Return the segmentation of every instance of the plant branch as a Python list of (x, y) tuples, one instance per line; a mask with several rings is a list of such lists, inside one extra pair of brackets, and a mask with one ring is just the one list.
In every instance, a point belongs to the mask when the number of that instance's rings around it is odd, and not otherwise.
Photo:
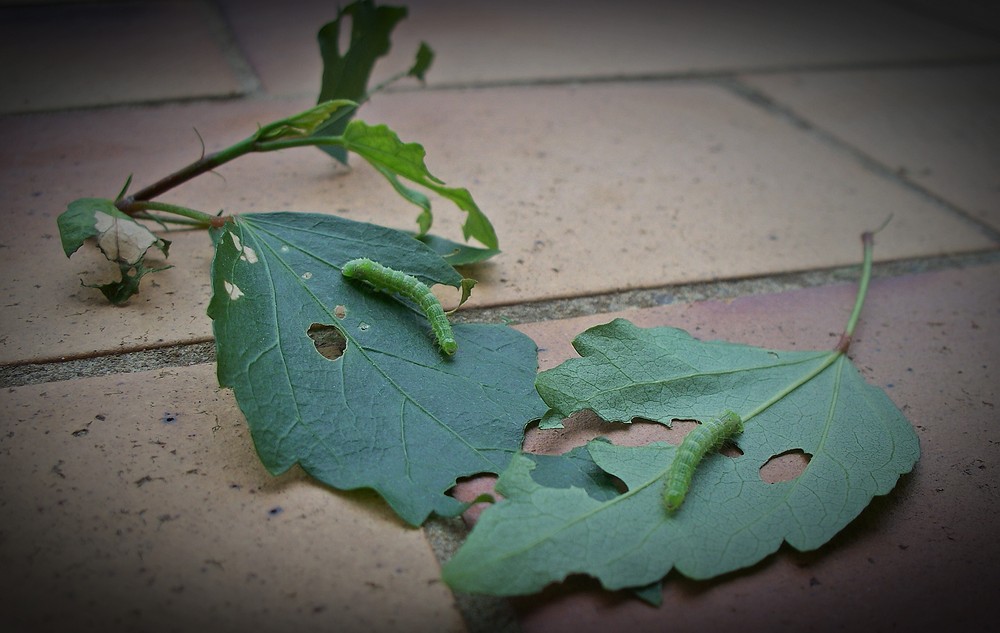
[[(160, 202), (136, 200), (127, 197), (117, 203), (118, 208), (123, 212), (133, 217), (139, 214), (145, 214), (149, 211), (157, 211), (169, 213), (185, 218), (191, 221), (179, 221), (179, 223), (204, 227), (213, 226), (218, 226), (225, 222), (226, 218), (212, 215), (191, 208)], [(175, 221), (169, 219), (156, 216), (151, 217), (158, 221)]]
[(133, 218), (139, 220), (149, 220), (161, 225), (165, 230), (169, 230), (166, 224), (173, 224), (198, 228), (202, 228), (205, 226), (204, 222), (182, 217), (168, 217), (143, 211), (139, 211), (132, 215)]
[[(123, 212), (130, 215), (146, 209), (134, 205), (140, 202), (146, 202), (196, 177), (248, 153), (272, 151), (293, 147), (316, 145), (344, 145), (342, 137), (314, 137), (310, 136), (319, 126), (344, 108), (356, 108), (358, 104), (347, 100), (334, 100), (321, 103), (310, 109), (292, 116), (272, 122), (260, 127), (253, 135), (225, 149), (206, 155), (129, 196), (120, 196), (115, 205)], [(160, 209), (174, 214), (176, 210)]]
[(257, 137), (253, 136), (223, 150), (206, 155), (190, 164), (129, 196), (121, 198), (117, 206), (124, 213), (131, 214), (125, 207), (131, 208), (133, 203), (148, 201), (202, 174), (210, 171), (236, 158), (252, 151)]

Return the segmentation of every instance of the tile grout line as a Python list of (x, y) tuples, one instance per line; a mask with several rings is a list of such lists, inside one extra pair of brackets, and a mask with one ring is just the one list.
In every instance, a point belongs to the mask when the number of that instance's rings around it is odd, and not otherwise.
[(745, 83), (739, 77), (719, 78), (715, 83), (735, 96), (775, 117), (780, 119), (809, 134), (833, 149), (847, 155), (872, 174), (918, 195), (937, 206), (950, 215), (974, 229), (1000, 246), (1000, 231), (949, 200), (899, 173), (899, 172), (821, 126), (811, 121), (788, 106), (773, 98), (768, 94)]
[[(728, 299), (790, 291), (856, 281), (859, 267), (855, 264), (821, 269), (775, 273), (750, 277), (697, 281), (653, 287), (493, 306), (481, 308), (465, 308), (451, 317), (454, 323), (503, 323), (513, 325), (648, 308), (671, 304)], [(202, 340), (118, 352), (0, 365), (0, 389), (76, 379), (183, 367), (216, 362), (214, 340)], [(918, 258), (876, 263), (873, 277), (877, 279), (1000, 263), (1000, 249), (981, 252)]]
[[(492, 89), (599, 85), (619, 83), (710, 83), (736, 79), (744, 75), (770, 75), (794, 73), (813, 73), (882, 70), (909, 70), (1000, 65), (1000, 56), (989, 55), (947, 59), (936, 58), (855, 62), (839, 62), (727, 68), (712, 70), (670, 71), (657, 73), (590, 75), (541, 78), (488, 80), (469, 82), (445, 82), (426, 85), (388, 87), (383, 94), (488, 90)], [(22, 116), (53, 113), (97, 111), (125, 107), (154, 107), (181, 104), (239, 101), (277, 101), (306, 98), (315, 99), (316, 91), (273, 94), (264, 92), (259, 79), (234, 39), (223, 33), (215, 38), (223, 49), (223, 53), (242, 84), (244, 92), (227, 95), (192, 96), (118, 102), (103, 104), (6, 112), (1, 116)], [(213, 16), (214, 21), (224, 21), (224, 16)], [(223, 23), (213, 31), (228, 29)]]
[[(452, 591), (456, 607), (465, 623), (468, 633), (517, 633), (521, 630), (516, 613), (508, 599), (496, 596), (468, 594)], [(469, 529), (461, 517), (435, 517), (424, 523), (421, 529), (438, 563), (442, 567), (451, 558), (466, 539)]]
[(235, 75), (240, 85), (240, 93), (233, 97), (238, 98), (250, 96), (262, 92), (262, 82), (238, 42), (231, 24), (223, 9), (216, 0), (203, 0), (200, 5), (205, 15), (205, 23), (212, 37), (220, 48), (223, 56)]
[(977, 66), (990, 66), (1000, 64), (1000, 55), (979, 55), (959, 58), (918, 58), (903, 60), (881, 60), (857, 62), (821, 62), (801, 64), (767, 65), (723, 68), (704, 70), (684, 70), (627, 74), (616, 74), (486, 80), (470, 82), (444, 82), (421, 86), (404, 86), (389, 88), (386, 92), (403, 92), (465, 90), (485, 90), (510, 87), (539, 87), (621, 83), (692, 82), (709, 82), (724, 79), (733, 79), (743, 75), (774, 75), (778, 74), (886, 70), (912, 70)]

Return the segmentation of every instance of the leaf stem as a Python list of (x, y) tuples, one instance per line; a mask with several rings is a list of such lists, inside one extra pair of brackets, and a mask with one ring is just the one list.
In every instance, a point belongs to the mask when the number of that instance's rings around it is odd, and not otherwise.
[(189, 226), (199, 228), (204, 228), (205, 222), (182, 217), (167, 217), (147, 212), (140, 211), (131, 216), (135, 219), (153, 221), (162, 226), (168, 230), (167, 223), (185, 226)]
[[(140, 200), (133, 200), (129, 198), (125, 198), (117, 203), (118, 208), (128, 215), (132, 216), (149, 211), (159, 211), (173, 214), (192, 221), (194, 225), (205, 227), (212, 226), (217, 226), (224, 222), (224, 218), (186, 207), (160, 202)], [(169, 219), (153, 216), (158, 221), (174, 221)], [(192, 224), (192, 222), (178, 222), (185, 224)]]
[(827, 355), (822, 364), (809, 373), (786, 387), (750, 412), (742, 417), (745, 422), (758, 415), (824, 371), (840, 358), (846, 354), (850, 345), (854, 331), (858, 322), (868, 289), (872, 271), (874, 235), (885, 227), (891, 219), (891, 215), (881, 226), (873, 231), (866, 231), (861, 236), (863, 247), (863, 256), (862, 271), (854, 307), (838, 343)]
[(368, 102), (373, 95), (385, 89), (394, 83), (410, 75), (410, 71), (401, 71), (381, 82), (365, 93), (362, 98), (358, 102), (359, 106)]
[(892, 218), (891, 214), (876, 230), (864, 232), (861, 237), (863, 248), (863, 257), (862, 272), (855, 304), (844, 331), (835, 349), (843, 353), (847, 352), (865, 300), (871, 276), (872, 270), (874, 235), (884, 228)]
[(262, 152), (266, 152), (298, 147), (331, 145), (346, 146), (346, 139), (342, 136), (311, 136), (300, 138), (289, 138), (278, 140), (265, 142), (256, 144), (253, 151)]

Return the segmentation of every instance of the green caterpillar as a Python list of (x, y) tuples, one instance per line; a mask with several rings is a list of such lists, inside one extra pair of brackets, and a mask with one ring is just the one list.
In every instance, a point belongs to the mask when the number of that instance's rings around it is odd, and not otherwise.
[(357, 258), (344, 264), (341, 271), (344, 276), (366, 281), (377, 289), (396, 293), (414, 301), (426, 315), (441, 350), (450, 356), (457, 351), (457, 343), (446, 315), (440, 303), (427, 286), (414, 277), (387, 267), (367, 258)]
[(743, 421), (739, 415), (731, 411), (726, 411), (722, 416), (708, 420), (700, 424), (685, 436), (676, 453), (666, 475), (666, 485), (663, 495), (664, 504), (668, 511), (674, 511), (681, 505), (689, 488), (695, 469), (703, 457), (711, 450), (718, 447), (728, 439), (743, 431)]

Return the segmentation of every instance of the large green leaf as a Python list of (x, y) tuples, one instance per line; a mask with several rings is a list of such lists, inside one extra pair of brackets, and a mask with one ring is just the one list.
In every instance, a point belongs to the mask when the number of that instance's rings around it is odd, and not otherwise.
[[(901, 475), (911, 470), (920, 453), (914, 429), (883, 391), (866, 383), (842, 351), (782, 352), (717, 341), (701, 342), (674, 328), (641, 329), (622, 319), (583, 332), (573, 343), (582, 356), (539, 375), (537, 387), (550, 408), (547, 421), (588, 408), (607, 420), (627, 421), (639, 417), (668, 424), (674, 419), (705, 420), (732, 409), (746, 420), (744, 432), (734, 439), (743, 455), (733, 458), (712, 452), (697, 467), (686, 502), (672, 513), (663, 504), (664, 478), (677, 450), (666, 443), (631, 449), (597, 441), (588, 446), (596, 465), (622, 480), (629, 491), (604, 502), (577, 488), (557, 489), (543, 486), (531, 477), (532, 461), (519, 456), (501, 477), (496, 489), (508, 498), (485, 512), (466, 543), (443, 571), (453, 589), (504, 595), (531, 593), (574, 572), (595, 575), (607, 588), (637, 587), (658, 581), (672, 569), (699, 580), (752, 565), (777, 550), (783, 541), (804, 552), (821, 546), (858, 515), (874, 496), (888, 493)], [(796, 449), (812, 457), (802, 473), (788, 482), (764, 482), (759, 469), (773, 457)]]
[[(438, 254), (406, 233), (332, 216), (293, 213), (243, 214), (214, 232), (213, 295), (209, 310), (216, 336), (220, 384), (231, 387), (248, 421), (259, 456), (268, 469), (277, 474), (297, 463), (322, 482), (341, 489), (372, 488), (378, 491), (405, 521), (418, 525), (432, 512), (447, 516), (459, 512), (463, 505), (445, 494), (458, 477), (504, 469), (522, 441), (524, 424), (545, 410), (533, 387), (537, 367), (536, 348), (529, 338), (505, 326), (455, 325), (458, 352), (451, 358), (439, 352), (424, 315), (414, 306), (342, 276), (339, 268), (349, 260), (363, 256), (413, 275), (425, 283), (461, 286), (462, 278)], [(319, 353), (307, 331), (316, 323), (335, 327), (346, 343), (343, 355), (333, 361)]]

